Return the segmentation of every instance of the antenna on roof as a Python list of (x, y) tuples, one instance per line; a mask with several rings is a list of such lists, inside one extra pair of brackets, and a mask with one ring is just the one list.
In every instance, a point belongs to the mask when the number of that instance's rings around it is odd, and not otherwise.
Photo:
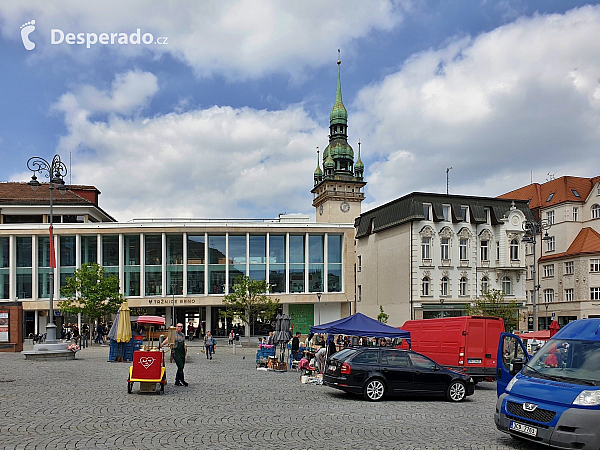
[(549, 172), (547, 173), (548, 177), (547, 179), (546, 177), (546, 181), (551, 181), (555, 179), (555, 173), (551, 173)]
[(69, 153), (69, 185), (72, 185), (72, 170), (71, 151)]
[(451, 167), (447, 168), (446, 169), (446, 174), (447, 188), (446, 193), (448, 196), (449, 192), (449, 171), (453, 168)]

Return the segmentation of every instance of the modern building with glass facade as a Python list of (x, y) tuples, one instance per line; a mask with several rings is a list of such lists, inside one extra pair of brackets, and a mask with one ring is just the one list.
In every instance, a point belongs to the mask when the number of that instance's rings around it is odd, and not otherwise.
[[(363, 164), (359, 156), (355, 164), (352, 148), (347, 144), (347, 113), (342, 102), (340, 77), (338, 72), (336, 100), (330, 116), (329, 144), (323, 156), (324, 174), (318, 165), (314, 175), (313, 202), (318, 219), (316, 223), (303, 214), (282, 215), (273, 220), (202, 220), (180, 219), (135, 220), (125, 223), (117, 222), (98, 206), (98, 190), (91, 186), (69, 186), (66, 195), (54, 197), (54, 241), (57, 269), (50, 268), (49, 221), (49, 191), (47, 183), (35, 192), (25, 183), (0, 183), (0, 302), (21, 301), (25, 312), (25, 333), (37, 332), (44, 329), (48, 320), (50, 274), (53, 269), (55, 301), (60, 301), (60, 288), (81, 264), (95, 262), (106, 269), (106, 273), (118, 275), (122, 293), (135, 313), (164, 315), (171, 324), (173, 306), (177, 321), (191, 322), (218, 335), (226, 335), (231, 327), (221, 316), (224, 295), (231, 292), (237, 278), (244, 275), (268, 282), (270, 289), (268, 295), (279, 298), (283, 312), (290, 314), (295, 331), (307, 332), (312, 325), (342, 318), (350, 314), (355, 298), (355, 252), (353, 223), (364, 197)], [(58, 315), (58, 327), (64, 318)]]

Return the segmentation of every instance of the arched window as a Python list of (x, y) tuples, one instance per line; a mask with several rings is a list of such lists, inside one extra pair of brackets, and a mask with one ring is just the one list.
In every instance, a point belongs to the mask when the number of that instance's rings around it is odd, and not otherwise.
[(594, 204), (591, 208), (591, 217), (592, 219), (596, 219), (600, 218), (600, 205), (596, 204)]
[(449, 281), (447, 277), (443, 277), (441, 280), (441, 290), (440, 295), (442, 296), (446, 296), (448, 295)]
[(425, 296), (429, 296), (430, 294), (430, 281), (429, 277), (424, 277), (422, 280), (422, 295)]
[(467, 294), (467, 281), (466, 277), (461, 277), (460, 281), (459, 282), (459, 295), (462, 296), (466, 296)]
[(506, 276), (502, 278), (502, 291), (504, 295), (512, 295), (512, 286), (511, 279), (507, 276)]
[(483, 277), (481, 281), (481, 291), (482, 295), (487, 294), (489, 290), (489, 281), (487, 277)]
[(515, 260), (519, 260), (519, 243), (517, 239), (513, 239), (510, 243), (510, 259), (514, 261)]

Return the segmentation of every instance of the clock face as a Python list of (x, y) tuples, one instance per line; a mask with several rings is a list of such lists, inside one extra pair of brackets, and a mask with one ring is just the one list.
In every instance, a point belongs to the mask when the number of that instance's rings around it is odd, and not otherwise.
[(319, 210), (319, 214), (322, 215), (323, 213), (323, 209), (324, 211), (323, 205), (320, 205)]
[(340, 204), (340, 209), (343, 213), (347, 213), (350, 209), (350, 206), (348, 202), (345, 201)]

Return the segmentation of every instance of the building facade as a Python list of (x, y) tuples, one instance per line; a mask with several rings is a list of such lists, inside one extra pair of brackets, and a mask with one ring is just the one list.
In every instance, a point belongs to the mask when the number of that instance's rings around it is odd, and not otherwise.
[[(354, 269), (355, 265), (354, 222), (364, 196), (363, 165), (359, 157), (355, 165), (353, 151), (347, 142), (347, 113), (342, 102), (338, 60), (338, 74), (336, 98), (330, 117), (329, 145), (324, 153), (325, 173), (315, 173), (313, 206), (317, 209), (317, 222), (309, 222), (309, 217), (301, 214), (282, 215), (272, 220), (197, 220), (185, 219), (116, 221), (98, 206), (98, 190), (91, 186), (69, 186), (66, 195), (54, 195), (54, 244), (57, 268), (51, 269), (48, 221), (50, 192), (46, 183), (34, 192), (26, 183), (0, 183), (0, 303), (21, 301), (24, 309), (26, 334), (43, 331), (48, 321), (50, 272), (54, 271), (54, 298), (59, 302), (61, 285), (84, 263), (97, 263), (120, 278), (120, 289), (134, 313), (164, 315), (171, 324), (173, 307), (177, 321), (192, 323), (217, 335), (226, 335), (231, 327), (220, 315), (224, 296), (231, 292), (237, 278), (244, 275), (267, 282), (270, 287), (269, 295), (280, 299), (283, 312), (288, 313), (296, 330), (306, 333), (312, 325), (339, 319), (351, 314), (355, 296)], [(58, 327), (66, 319), (56, 310)]]
[(526, 200), (536, 221), (541, 222), (543, 232), (537, 237), (535, 252), (532, 244), (527, 244), (526, 249), (527, 278), (526, 285), (528, 301), (529, 329), (534, 329), (533, 317), (534, 301), (538, 320), (537, 329), (545, 329), (554, 318), (562, 326), (573, 320), (585, 318), (600, 317), (600, 177), (588, 178), (566, 176), (540, 184), (534, 183), (504, 194), (500, 198)]
[(525, 276), (525, 261), (522, 223), (532, 217), (526, 202), (479, 197), (422, 193), (412, 193), (360, 215), (356, 220), (356, 255), (357, 311), (376, 318), (382, 308), (389, 316), (389, 325), (401, 326), (406, 320), (465, 315), (467, 306), (484, 292), (493, 289), (501, 290), (508, 298), (524, 305), (526, 299)]

